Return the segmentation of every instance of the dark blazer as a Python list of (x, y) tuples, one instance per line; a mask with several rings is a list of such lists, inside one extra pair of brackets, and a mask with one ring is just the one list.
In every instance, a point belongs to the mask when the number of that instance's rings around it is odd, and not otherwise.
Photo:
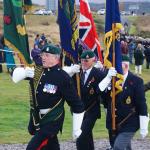
[(102, 79), (103, 79), (105, 74), (103, 73), (105, 72), (103, 72), (98, 69), (94, 67), (93, 67), (91, 71), (85, 84), (83, 85), (81, 81), (81, 98), (84, 104), (85, 109), (87, 114), (92, 115), (99, 117), (100, 117), (100, 94), (99, 90), (98, 85)]
[[(64, 102), (66, 101), (71, 108), (74, 113), (80, 113), (84, 111), (84, 107), (82, 102), (78, 96), (73, 81), (71, 77), (57, 65), (50, 68), (40, 69), (36, 69), (35, 72), (34, 82), (35, 92), (36, 101), (39, 109), (46, 109), (50, 108), (54, 110), (52, 114), (48, 116), (48, 112), (40, 121), (40, 131), (48, 135), (48, 134), (52, 134), (56, 135), (58, 132), (62, 127), (64, 119)], [(31, 109), (32, 107), (32, 95), (31, 97)], [(47, 123), (41, 123), (43, 119)], [(61, 103), (62, 106), (57, 106)], [(51, 119), (51, 120), (48, 119), (52, 118)]]
[(144, 90), (146, 93), (149, 89), (150, 91), (150, 82), (148, 82), (144, 84)]
[(134, 55), (135, 61), (135, 65), (138, 66), (143, 64), (144, 57), (142, 51), (142, 50), (137, 49), (136, 51), (135, 49)]
[[(147, 114), (147, 108), (144, 90), (143, 80), (137, 76), (130, 72), (129, 72), (126, 80), (123, 87), (123, 91), (119, 93), (116, 97), (116, 125), (118, 132), (134, 132), (138, 130), (139, 128), (139, 115), (146, 116)], [(107, 95), (108, 96), (105, 96), (104, 100), (107, 101), (107, 115), (106, 126), (109, 130), (110, 129), (112, 128), (111, 104), (111, 97)]]

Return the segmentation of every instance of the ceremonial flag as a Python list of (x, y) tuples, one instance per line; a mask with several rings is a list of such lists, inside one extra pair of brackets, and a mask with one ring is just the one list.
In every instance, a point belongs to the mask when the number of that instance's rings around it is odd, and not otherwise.
[[(104, 65), (108, 67), (108, 68), (112, 67), (112, 66), (113, 62), (113, 51), (115, 55), (115, 63), (114, 61), (115, 66), (113, 66), (114, 68), (115, 67), (118, 73), (117, 76), (118, 79), (115, 84), (116, 89), (117, 87), (116, 94), (122, 90), (122, 86), (120, 85), (123, 81), (122, 68), (122, 61), (120, 45), (120, 31), (122, 28), (122, 26), (120, 22), (120, 15), (118, 3), (118, 0), (106, 0), (106, 10), (105, 27), (105, 35), (104, 42), (106, 47), (106, 51), (104, 59)], [(114, 41), (113, 38), (113, 31), (115, 35)]]
[(63, 50), (75, 64), (76, 63), (78, 62), (78, 53), (77, 49), (78, 43), (79, 34), (78, 27), (78, 23), (76, 11), (75, 0), (59, 0), (58, 3), (58, 21), (60, 32), (61, 46)]
[(31, 5), (31, 1), (30, 0), (26, 1), (18, 0), (5, 0), (3, 1), (4, 5), (4, 39), (5, 45), (6, 45), (10, 48), (11, 48), (18, 53), (19, 57), (24, 64), (26, 65), (30, 65), (32, 62), (30, 58), (29, 49), (28, 37), (26, 32), (24, 16), (24, 9), (23, 9), (25, 5), (23, 4), (28, 4), (28, 6)]
[(95, 52), (98, 56), (101, 62), (103, 62), (100, 48), (100, 43), (98, 39), (98, 35), (97, 34), (96, 29), (92, 15), (88, 1), (89, 0), (80, 0), (80, 12), (79, 29), (79, 36), (80, 38), (89, 48), (90, 49)]
[(32, 0), (24, 0), (24, 5), (23, 6), (26, 13), (28, 11), (31, 10), (32, 6)]

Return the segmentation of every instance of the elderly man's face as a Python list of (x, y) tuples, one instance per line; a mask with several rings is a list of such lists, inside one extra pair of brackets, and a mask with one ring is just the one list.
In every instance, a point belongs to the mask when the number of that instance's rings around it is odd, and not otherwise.
[(59, 59), (58, 55), (47, 53), (43, 52), (41, 55), (43, 67), (46, 68), (52, 67), (53, 66), (59, 63)]
[(83, 70), (87, 70), (92, 67), (95, 61), (95, 57), (87, 59), (81, 59), (81, 63), (82, 67)]
[(123, 74), (126, 74), (128, 72), (129, 68), (129, 63), (127, 62), (122, 62), (122, 66)]

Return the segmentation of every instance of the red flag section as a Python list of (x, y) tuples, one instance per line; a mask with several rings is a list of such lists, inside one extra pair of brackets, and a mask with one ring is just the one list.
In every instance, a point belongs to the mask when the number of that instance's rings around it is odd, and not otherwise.
[(96, 29), (92, 15), (89, 5), (88, 0), (80, 0), (80, 12), (79, 29), (79, 36), (83, 43), (87, 46), (98, 55), (100, 61), (103, 62), (102, 57), (100, 43), (98, 39), (98, 35), (97, 34)]

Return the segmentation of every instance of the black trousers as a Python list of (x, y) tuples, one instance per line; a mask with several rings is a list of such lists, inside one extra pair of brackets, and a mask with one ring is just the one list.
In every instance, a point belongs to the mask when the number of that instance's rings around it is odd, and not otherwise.
[(109, 142), (111, 147), (113, 148), (114, 147), (114, 143), (117, 136), (117, 133), (115, 133), (111, 130), (108, 130), (109, 138)]
[(0, 73), (2, 73), (2, 65), (0, 65)]
[(146, 69), (149, 69), (150, 65), (150, 62), (148, 61), (146, 61)]
[(55, 135), (51, 135), (47, 137), (44, 136), (44, 135), (39, 132), (35, 134), (29, 143), (26, 149), (27, 150), (60, 150), (60, 148), (58, 140), (57, 135), (53, 136)]
[(77, 150), (94, 150), (94, 144), (92, 131), (94, 126), (97, 119), (97, 117), (95, 116), (85, 116), (83, 121), (82, 125), (81, 129), (82, 127), (82, 133), (79, 138), (78, 138), (76, 142)]

